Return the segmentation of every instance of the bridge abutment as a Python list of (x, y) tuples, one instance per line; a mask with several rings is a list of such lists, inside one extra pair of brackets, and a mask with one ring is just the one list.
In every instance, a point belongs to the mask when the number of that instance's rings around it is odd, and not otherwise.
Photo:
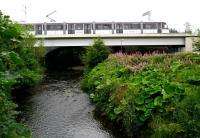
[(194, 40), (197, 38), (193, 37), (187, 36), (189, 37), (185, 37), (185, 46), (183, 51), (188, 52), (192, 52), (193, 50), (193, 45), (192, 47)]

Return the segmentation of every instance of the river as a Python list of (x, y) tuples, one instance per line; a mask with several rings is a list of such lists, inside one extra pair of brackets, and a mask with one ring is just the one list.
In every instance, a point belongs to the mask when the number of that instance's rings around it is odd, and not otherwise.
[(80, 88), (80, 77), (83, 71), (79, 70), (69, 70), (65, 72), (51, 72), (47, 73), (45, 78), (43, 82), (31, 88), (22, 91), (17, 94), (16, 100), (19, 105), (19, 108), (22, 112), (20, 116), (19, 115), (19, 120), (29, 126), (32, 130), (33, 134), (33, 138), (122, 138), (121, 134), (109, 121), (98, 115), (98, 116), (94, 115), (95, 106), (91, 103), (87, 94), (82, 92)]

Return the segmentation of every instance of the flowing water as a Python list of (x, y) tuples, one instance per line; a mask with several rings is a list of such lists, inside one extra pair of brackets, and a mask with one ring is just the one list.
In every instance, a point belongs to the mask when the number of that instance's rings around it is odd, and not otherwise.
[(32, 129), (33, 133), (33, 138), (122, 138), (121, 134), (117, 131), (109, 121), (105, 121), (104, 117), (94, 116), (94, 106), (90, 102), (87, 94), (82, 92), (80, 89), (80, 76), (83, 72), (79, 70), (72, 70), (65, 72), (54, 72), (48, 73), (44, 81), (40, 84), (34, 87), (17, 94), (18, 95), (16, 99), (20, 110), (23, 111), (20, 117), (20, 121), (28, 125)]

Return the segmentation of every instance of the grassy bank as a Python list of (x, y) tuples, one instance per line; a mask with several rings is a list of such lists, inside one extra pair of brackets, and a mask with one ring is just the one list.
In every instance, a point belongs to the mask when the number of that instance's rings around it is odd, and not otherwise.
[(107, 60), (93, 68), (82, 80), (82, 89), (89, 93), (91, 99), (96, 105), (96, 106), (102, 113), (107, 115), (110, 120), (119, 124), (123, 129), (127, 135), (139, 137), (151, 137), (155, 138), (166, 137), (200, 137), (200, 123), (199, 119), (200, 113), (200, 56), (196, 54), (188, 53), (183, 53), (175, 55), (158, 55), (160, 54), (145, 55), (135, 54), (130, 56), (119, 53), (108, 56), (110, 57)]

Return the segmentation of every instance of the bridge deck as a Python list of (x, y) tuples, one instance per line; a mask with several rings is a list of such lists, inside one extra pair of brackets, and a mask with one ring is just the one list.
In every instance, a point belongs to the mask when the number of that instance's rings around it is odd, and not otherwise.
[[(179, 34), (108, 34), (100, 35), (94, 34), (74, 35), (75, 34), (71, 35), (67, 34), (68, 35), (37, 35), (36, 38), (44, 40), (44, 46), (53, 48), (54, 47), (69, 47), (74, 46), (72, 47), (81, 46), (90, 46), (92, 43), (94, 38), (98, 37), (100, 36), (104, 41), (107, 46), (184, 46), (187, 52), (192, 50), (192, 46), (193, 40), (197, 38), (197, 35)], [(35, 45), (38, 46), (38, 44)]]
[(104, 34), (100, 35), (94, 34), (88, 34), (80, 35), (68, 34), (66, 35), (37, 35), (36, 38), (52, 39), (56, 38), (54, 39), (69, 38), (93, 38), (97, 37), (108, 38), (176, 38), (195, 37), (197, 36), (185, 34)]

